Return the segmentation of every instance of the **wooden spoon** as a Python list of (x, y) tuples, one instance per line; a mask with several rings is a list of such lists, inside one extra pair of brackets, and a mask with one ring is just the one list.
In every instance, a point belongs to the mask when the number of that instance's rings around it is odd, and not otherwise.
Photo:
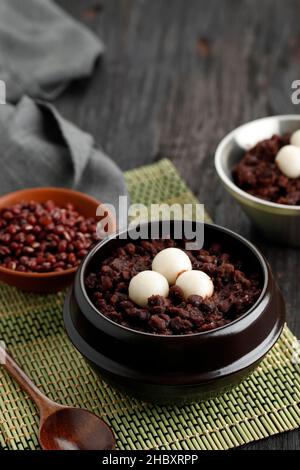
[(39, 409), (40, 416), (39, 440), (41, 447), (45, 450), (111, 450), (115, 448), (115, 438), (113, 433), (109, 426), (97, 416), (90, 412), (82, 409), (64, 406), (54, 402), (45, 396), (26, 375), (8, 353), (0, 346), (0, 355), (3, 355), (3, 365), (8, 372), (19, 384), (22, 388), (31, 398)]

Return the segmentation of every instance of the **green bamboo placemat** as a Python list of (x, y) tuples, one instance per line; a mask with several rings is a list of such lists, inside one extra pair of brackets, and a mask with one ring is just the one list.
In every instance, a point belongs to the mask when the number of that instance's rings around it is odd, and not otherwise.
[[(106, 419), (114, 429), (119, 449), (176, 449), (227, 449), (270, 436), (277, 433), (293, 429), (300, 425), (300, 382), (299, 365), (295, 365), (295, 338), (286, 326), (279, 341), (252, 375), (238, 387), (232, 391), (209, 401), (182, 407), (158, 407), (129, 398), (110, 387), (95, 376), (69, 342), (64, 332), (62, 320), (62, 306), (65, 293), (43, 296), (25, 294), (0, 283), (0, 338), (5, 341), (20, 364), (42, 390), (53, 399), (66, 404), (88, 408)], [(38, 416), (35, 407), (0, 367), (0, 447), (7, 449), (37, 449)], [(129, 172), (126, 176), (133, 201), (146, 203), (155, 202), (196, 202), (195, 198), (187, 188), (168, 159), (156, 164)]]

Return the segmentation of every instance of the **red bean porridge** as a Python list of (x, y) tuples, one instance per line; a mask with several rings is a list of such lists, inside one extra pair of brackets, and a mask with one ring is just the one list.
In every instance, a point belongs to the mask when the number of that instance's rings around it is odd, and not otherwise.
[(300, 205), (300, 178), (291, 179), (286, 176), (280, 171), (275, 162), (275, 158), (279, 150), (284, 146), (290, 144), (290, 135), (286, 134), (282, 136), (273, 134), (272, 138), (261, 141), (255, 146), (246, 152), (244, 156), (235, 167), (233, 171), (233, 178), (238, 187), (252, 195), (275, 203), (287, 205)]
[(184, 250), (190, 258), (194, 269), (204, 271), (212, 278), (214, 285), (214, 292), (213, 296), (205, 300), (195, 294), (185, 300), (181, 288), (171, 285), (168, 299), (157, 295), (148, 298), (148, 307), (143, 308), (136, 305), (128, 298), (128, 288), (131, 278), (141, 271), (151, 269), (152, 261), (155, 255), (160, 251), (168, 247), (176, 247), (184, 249), (184, 242), (169, 240), (160, 240), (140, 241), (133, 243), (129, 243), (115, 250), (110, 257), (101, 262), (98, 268), (91, 271), (86, 277), (85, 286), (88, 294), (92, 302), (100, 312), (116, 323), (139, 331), (157, 334), (174, 335), (191, 334), (211, 330), (226, 325), (242, 315), (255, 303), (261, 292), (261, 281), (258, 272), (247, 272), (241, 260), (237, 259), (219, 244), (213, 243), (209, 248), (192, 251)]

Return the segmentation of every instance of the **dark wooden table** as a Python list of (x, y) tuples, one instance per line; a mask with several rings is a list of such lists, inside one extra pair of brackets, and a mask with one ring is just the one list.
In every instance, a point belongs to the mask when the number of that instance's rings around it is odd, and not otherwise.
[[(300, 337), (300, 250), (275, 246), (259, 238), (240, 209), (223, 190), (216, 176), (213, 163), (214, 151), (220, 139), (229, 131), (241, 123), (266, 115), (300, 112), (300, 107), (291, 103), (291, 81), (300, 78), (300, 1), (293, 0), (57, 0), (59, 4), (103, 39), (108, 51), (90, 80), (72, 85), (56, 103), (62, 114), (93, 135), (111, 157), (125, 170), (156, 161), (165, 155), (170, 158), (217, 223), (229, 227), (254, 241), (268, 257), (286, 297), (289, 327)], [(246, 446), (247, 449), (300, 449), (300, 431), (294, 431)]]

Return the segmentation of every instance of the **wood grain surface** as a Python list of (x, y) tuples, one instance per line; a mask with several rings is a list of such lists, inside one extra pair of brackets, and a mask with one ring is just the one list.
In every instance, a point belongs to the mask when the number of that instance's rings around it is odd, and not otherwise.
[[(206, 207), (216, 223), (229, 227), (255, 242), (267, 256), (286, 298), (289, 327), (300, 338), (300, 250), (276, 246), (261, 239), (252, 228), (240, 209), (221, 187), (214, 170), (213, 157), (218, 142), (229, 131), (248, 120), (272, 114), (299, 113), (300, 107), (291, 103), (291, 82), (300, 78), (300, 1), (294, 0), (56, 0), (73, 16), (83, 22), (106, 42), (106, 54), (97, 66), (93, 78), (72, 85), (55, 104), (64, 115), (92, 134), (107, 153), (125, 170), (156, 161), (165, 155), (172, 160), (185, 180)], [(246, 446), (247, 449), (300, 449), (300, 431), (294, 431)]]

